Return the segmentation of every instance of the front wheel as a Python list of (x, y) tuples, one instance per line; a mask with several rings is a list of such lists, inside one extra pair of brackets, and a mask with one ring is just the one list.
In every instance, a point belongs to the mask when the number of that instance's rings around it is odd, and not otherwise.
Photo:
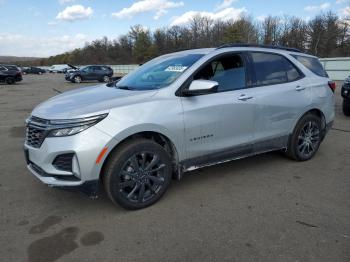
[(82, 79), (80, 76), (76, 76), (72, 79), (74, 79), (74, 83), (81, 83)]
[(317, 152), (319, 147), (322, 140), (322, 124), (321, 120), (318, 116), (311, 114), (307, 114), (300, 120), (296, 126), (292, 135), (291, 135), (286, 153), (286, 155), (292, 159), (299, 161), (305, 161), (311, 159)]
[(102, 79), (104, 83), (108, 83), (110, 80), (109, 76), (106, 75), (105, 77), (104, 75)]
[(350, 116), (350, 101), (346, 103), (344, 99), (342, 105), (342, 108), (344, 115), (349, 116)]
[(104, 186), (107, 193), (112, 202), (117, 203), (127, 209), (139, 209), (147, 207), (158, 201), (166, 191), (170, 184), (172, 173), (171, 161), (169, 155), (163, 147), (153, 141), (145, 139), (135, 139), (121, 146), (117, 151), (113, 152), (104, 170), (103, 177)]

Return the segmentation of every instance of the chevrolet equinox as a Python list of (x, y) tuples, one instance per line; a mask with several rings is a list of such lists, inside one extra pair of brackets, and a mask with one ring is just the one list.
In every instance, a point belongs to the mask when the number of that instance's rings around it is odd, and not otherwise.
[(140, 209), (151, 205), (160, 199), (169, 186), (172, 178), (180, 179), (184, 172), (223, 162), (276, 150), (283, 151), (288, 157), (297, 161), (306, 161), (314, 156), (334, 120), (334, 85), (316, 57), (305, 54), (296, 49), (271, 46), (233, 45), (216, 48), (189, 50), (163, 55), (148, 62), (114, 84), (82, 88), (60, 94), (37, 106), (26, 121), (26, 138), (24, 148), (28, 169), (40, 180), (49, 186), (81, 190), (95, 197), (101, 184), (112, 201), (128, 209)]

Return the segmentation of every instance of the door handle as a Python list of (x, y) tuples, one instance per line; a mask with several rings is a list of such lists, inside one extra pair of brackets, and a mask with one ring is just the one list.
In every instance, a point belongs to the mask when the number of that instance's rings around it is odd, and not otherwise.
[(294, 89), (297, 91), (300, 91), (305, 90), (305, 87), (303, 86), (298, 86)]
[(245, 101), (246, 101), (253, 98), (253, 96), (243, 94), (239, 96), (238, 99), (238, 100)]

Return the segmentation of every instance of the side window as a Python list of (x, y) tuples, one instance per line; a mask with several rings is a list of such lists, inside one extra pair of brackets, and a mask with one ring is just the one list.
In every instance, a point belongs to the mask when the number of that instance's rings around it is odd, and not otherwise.
[(222, 92), (226, 91), (242, 89), (246, 86), (246, 78), (245, 67), (243, 59), (240, 54), (234, 54), (232, 55), (226, 55), (218, 58), (214, 60), (209, 63), (194, 76), (194, 80), (202, 79), (215, 81), (219, 83), (218, 92)]
[(93, 66), (90, 66), (86, 68), (85, 71), (89, 73), (93, 72)]
[(6, 68), (1, 66), (0, 67), (0, 71), (6, 71)]
[(322, 65), (319, 60), (315, 57), (310, 57), (298, 55), (293, 55), (292, 53), (292, 56), (305, 66), (307, 68), (314, 73), (319, 76), (326, 77), (328, 77), (328, 75), (326, 71), (324, 69)]
[(270, 85), (290, 82), (298, 79), (302, 77), (302, 76), (293, 64), (284, 57), (280, 55), (270, 53), (266, 53), (253, 52), (251, 55), (254, 69), (255, 73), (255, 85)]

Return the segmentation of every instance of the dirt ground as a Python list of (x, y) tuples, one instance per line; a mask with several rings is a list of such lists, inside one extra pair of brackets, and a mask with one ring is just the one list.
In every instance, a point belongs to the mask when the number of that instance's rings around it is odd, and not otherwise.
[(26, 75), (23, 82), (11, 86), (0, 84), (0, 163), (2, 167), (0, 174), (0, 261), (36, 261), (209, 261), (313, 261), (322, 262), (350, 261), (350, 119), (341, 114), (340, 85), (336, 92), (337, 101), (335, 125), (326, 138), (315, 158), (307, 162), (299, 163), (286, 159), (279, 153), (271, 153), (232, 162), (187, 173), (182, 181), (174, 181), (166, 195), (155, 205), (147, 209), (130, 212), (113, 205), (104, 194), (96, 200), (91, 200), (82, 194), (49, 188), (41, 183), (27, 171), (22, 150), (24, 139), (24, 120), (37, 104), (56, 94), (53, 89), (63, 91), (80, 86), (98, 84), (94, 83), (73, 84), (65, 81), (62, 75), (47, 74), (39, 76)]

